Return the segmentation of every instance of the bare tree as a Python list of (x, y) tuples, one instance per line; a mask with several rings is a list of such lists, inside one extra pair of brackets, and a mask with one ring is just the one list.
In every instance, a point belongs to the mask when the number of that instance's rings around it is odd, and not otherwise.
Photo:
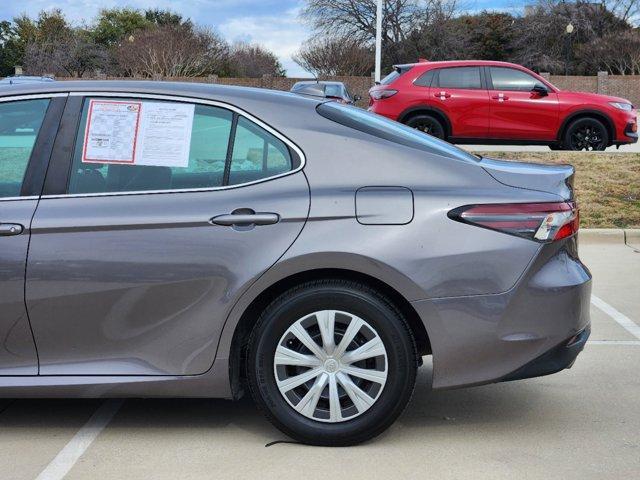
[(374, 67), (374, 54), (371, 48), (364, 46), (358, 40), (346, 38), (318, 37), (305, 43), (299, 51), (293, 56), (293, 60), (304, 69), (312, 73), (317, 77), (326, 76), (368, 76)]
[(628, 75), (636, 75), (640, 74), (640, 31), (637, 29), (626, 32), (607, 35), (589, 46), (589, 51), (597, 69), (604, 69), (614, 74)]
[(239, 42), (232, 46), (229, 56), (229, 70), (230, 76), (259, 78), (265, 75), (277, 76), (281, 77), (285, 75), (285, 72), (277, 57), (273, 53), (259, 45), (255, 45)]
[(616, 16), (625, 21), (636, 24), (640, 23), (640, 0), (605, 0), (604, 3), (608, 9), (613, 12)]
[(27, 44), (25, 50), (24, 61), (26, 69), (26, 73), (40, 75), (51, 74), (62, 76), (82, 77), (85, 73), (104, 68), (108, 60), (108, 53), (104, 47), (95, 43), (85, 31), (74, 31), (64, 36), (46, 41), (33, 41)]
[(137, 31), (129, 37), (124, 39), (115, 49), (115, 58), (123, 73), (130, 76), (157, 77), (195, 77), (217, 72), (223, 68), (228, 54), (228, 46), (220, 37), (208, 30), (195, 28), (190, 25), (173, 25), (169, 24), (145, 29)]

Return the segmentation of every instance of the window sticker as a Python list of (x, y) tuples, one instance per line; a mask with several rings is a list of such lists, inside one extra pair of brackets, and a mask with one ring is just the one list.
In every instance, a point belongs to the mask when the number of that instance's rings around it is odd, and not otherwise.
[(90, 100), (82, 159), (82, 163), (106, 163), (170, 167), (188, 167), (195, 106), (191, 104), (160, 102), (142, 102)]
[(140, 119), (141, 102), (130, 102), (91, 100), (89, 108), (82, 159), (82, 163), (116, 163), (133, 164), (135, 160), (136, 142)]

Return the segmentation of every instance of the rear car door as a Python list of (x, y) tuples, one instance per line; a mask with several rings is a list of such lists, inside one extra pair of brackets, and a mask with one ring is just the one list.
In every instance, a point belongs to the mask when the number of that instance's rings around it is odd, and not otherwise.
[(38, 375), (37, 356), (24, 300), (25, 270), (29, 242), (31, 221), (39, 199), (49, 156), (65, 98), (51, 98), (33, 97), (0, 98), (0, 339), (0, 375)]
[(450, 136), (454, 138), (487, 138), (489, 131), (489, 99), (488, 92), (484, 85), (483, 72), (480, 67), (470, 66), (472, 67), (456, 67), (444, 68), (436, 70), (429, 92), (430, 103), (446, 115), (450, 123)]
[[(309, 188), (301, 169), (305, 160), (299, 148), (267, 125), (232, 106), (213, 102), (140, 95), (126, 98), (102, 97), (85, 98), (71, 95), (77, 109), (62, 120), (60, 144), (56, 144), (42, 199), (34, 218), (27, 279), (26, 298), (40, 359), (41, 375), (187, 375), (207, 372), (213, 362), (219, 336), (227, 314), (240, 294), (288, 249), (303, 227), (309, 208)], [(186, 147), (184, 164), (176, 153)], [(132, 137), (125, 134), (130, 129), (139, 131)]]
[(490, 112), (490, 137), (497, 139), (510, 139), (554, 141), (558, 130), (558, 101), (557, 94), (548, 88), (547, 96), (531, 91), (536, 84), (542, 84), (539, 80), (523, 71), (507, 67), (487, 67), (486, 70), (490, 88), (491, 107)]

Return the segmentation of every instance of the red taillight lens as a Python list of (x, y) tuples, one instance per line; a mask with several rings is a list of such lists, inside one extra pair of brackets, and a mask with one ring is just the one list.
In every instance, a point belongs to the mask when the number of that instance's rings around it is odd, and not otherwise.
[(458, 208), (449, 212), (448, 216), (454, 220), (522, 237), (541, 242), (552, 242), (568, 237), (576, 233), (579, 228), (579, 210), (575, 202), (562, 202), (560, 203), (499, 204), (471, 205)]
[(393, 96), (399, 92), (397, 90), (389, 89), (384, 89), (382, 90), (374, 90), (370, 91), (370, 95), (373, 100), (379, 100), (388, 98)]

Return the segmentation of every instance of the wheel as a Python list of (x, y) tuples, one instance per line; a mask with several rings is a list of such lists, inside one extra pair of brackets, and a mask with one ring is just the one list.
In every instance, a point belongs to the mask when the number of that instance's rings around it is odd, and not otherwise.
[(406, 123), (406, 125), (438, 138), (445, 139), (446, 136), (443, 124), (436, 118), (427, 114), (422, 114), (411, 117)]
[(379, 293), (361, 284), (338, 280), (325, 280), (306, 283), (281, 295), (262, 314), (250, 336), (247, 354), (247, 378), (254, 401), (273, 424), (292, 438), (308, 444), (335, 446), (356, 444), (374, 437), (389, 427), (405, 408), (413, 392), (417, 366), (417, 353), (414, 339), (406, 322), (398, 310)]
[(608, 132), (604, 124), (600, 121), (594, 118), (581, 118), (572, 122), (566, 130), (564, 144), (567, 150), (582, 151), (582, 150), (593, 151), (602, 151), (606, 149), (609, 144), (609, 137)]

